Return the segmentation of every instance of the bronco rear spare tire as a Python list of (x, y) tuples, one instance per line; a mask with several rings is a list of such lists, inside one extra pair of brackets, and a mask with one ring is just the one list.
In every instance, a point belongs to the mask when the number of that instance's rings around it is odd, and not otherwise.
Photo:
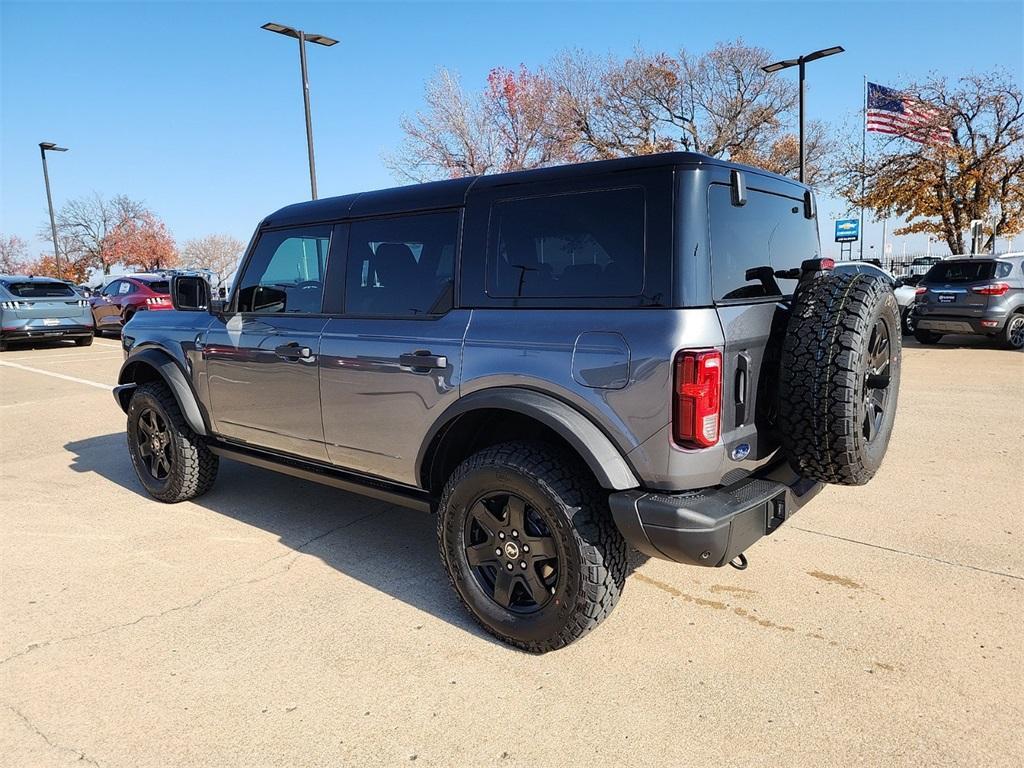
[(840, 485), (861, 485), (872, 479), (884, 457), (892, 431), (899, 390), (901, 354), (901, 323), (899, 309), (891, 288), (884, 280), (874, 275), (822, 272), (805, 281), (795, 294), (783, 347), (780, 370), (778, 424), (781, 445), (792, 467), (805, 477)]

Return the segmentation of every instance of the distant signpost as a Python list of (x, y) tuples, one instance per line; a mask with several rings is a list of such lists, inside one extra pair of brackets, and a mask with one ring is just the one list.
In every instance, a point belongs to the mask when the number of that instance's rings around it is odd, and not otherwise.
[(853, 242), (859, 239), (859, 219), (843, 219), (835, 221), (835, 242), (840, 243)]

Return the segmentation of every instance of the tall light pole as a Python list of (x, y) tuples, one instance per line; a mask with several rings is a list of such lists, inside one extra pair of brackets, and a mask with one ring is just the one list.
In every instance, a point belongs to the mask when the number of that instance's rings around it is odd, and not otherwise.
[(55, 264), (58, 280), (62, 275), (60, 263), (60, 259), (56, 226), (48, 173), (46, 154), (47, 151), (67, 152), (67, 148), (60, 147), (52, 142), (40, 142), (39, 144), (44, 175), (44, 179), (47, 197), (54, 251)]
[(843, 52), (844, 48), (840, 46), (826, 48), (797, 58), (784, 60), (762, 67), (763, 71), (767, 73), (772, 73), (795, 66), (799, 67), (799, 182), (805, 182), (805, 65), (812, 61)]
[(276, 23), (262, 24), (263, 29), (297, 39), (299, 43), (300, 63), (304, 104), (310, 179), (312, 199), (317, 199), (317, 189), (310, 107), (309, 87), (305, 45), (306, 41), (330, 47), (334, 45), (339, 41), (322, 35), (309, 33)]

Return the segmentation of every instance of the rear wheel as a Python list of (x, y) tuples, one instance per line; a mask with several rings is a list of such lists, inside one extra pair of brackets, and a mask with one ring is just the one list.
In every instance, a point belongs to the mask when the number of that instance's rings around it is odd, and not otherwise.
[(845, 485), (863, 485), (873, 477), (885, 455), (893, 426), (899, 390), (901, 362), (901, 323), (898, 305), (889, 286), (880, 278), (862, 274), (824, 273), (799, 290), (794, 300), (782, 352), (778, 425), (783, 449), (792, 467), (803, 476), (824, 482)]
[(943, 335), (932, 331), (918, 328), (914, 332), (914, 337), (920, 344), (930, 345), (937, 344), (941, 339)]
[(913, 306), (903, 309), (902, 316), (903, 333), (911, 335), (915, 333), (916, 324), (913, 313)]
[(461, 602), (484, 629), (505, 642), (531, 652), (540, 653), (564, 647), (590, 631), (610, 613), (621, 593), (626, 571), (626, 547), (608, 512), (607, 498), (584, 467), (570, 457), (541, 444), (509, 443), (481, 450), (460, 465), (447, 482), (438, 510), (438, 536), (442, 560)]
[(1011, 315), (1007, 322), (1000, 339), (1003, 346), (1009, 349), (1018, 350), (1024, 348), (1024, 314), (1018, 313)]
[(215, 480), (219, 465), (218, 457), (210, 451), (204, 439), (188, 426), (169, 388), (162, 381), (141, 384), (136, 388), (129, 405), (127, 423), (127, 441), (133, 464), (140, 481), (150, 495), (161, 501), (173, 503), (197, 497), (209, 490)]

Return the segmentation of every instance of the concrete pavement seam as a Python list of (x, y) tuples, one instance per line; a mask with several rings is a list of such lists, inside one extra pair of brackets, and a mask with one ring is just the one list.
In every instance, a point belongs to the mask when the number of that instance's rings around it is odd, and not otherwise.
[(895, 553), (928, 560), (948, 565), (1012, 579), (1024, 581), (1024, 576), (984, 568), (977, 566), (946, 560), (932, 556), (900, 549), (858, 540), (837, 535), (791, 525), (791, 529), (797, 530), (821, 536)]
[(292, 561), (282, 570), (257, 578), (237, 579), (187, 604), (172, 607), (158, 613), (145, 614), (131, 621), (119, 623), (89, 632), (30, 644), (23, 650), (0, 660), (0, 666), (36, 650), (65, 642), (87, 638), (136, 625), (148, 619), (158, 619), (175, 612), (192, 609), (209, 599), (238, 586), (245, 586), (268, 580), (288, 572), (307, 547), (338, 531), (358, 523), (380, 513), (378, 509), (330, 529), (311, 538), (287, 552), (275, 556), (259, 563), (254, 569), (260, 569), (271, 563), (286, 557), (292, 557)]
[(4, 706), (17, 716), (31, 731), (43, 739), (46, 744), (52, 748), (77, 755), (79, 761), (86, 762), (99, 768), (99, 763), (77, 748), (65, 746), (52, 741), (48, 735), (36, 726), (19, 710), (10, 704), (4, 703)]

